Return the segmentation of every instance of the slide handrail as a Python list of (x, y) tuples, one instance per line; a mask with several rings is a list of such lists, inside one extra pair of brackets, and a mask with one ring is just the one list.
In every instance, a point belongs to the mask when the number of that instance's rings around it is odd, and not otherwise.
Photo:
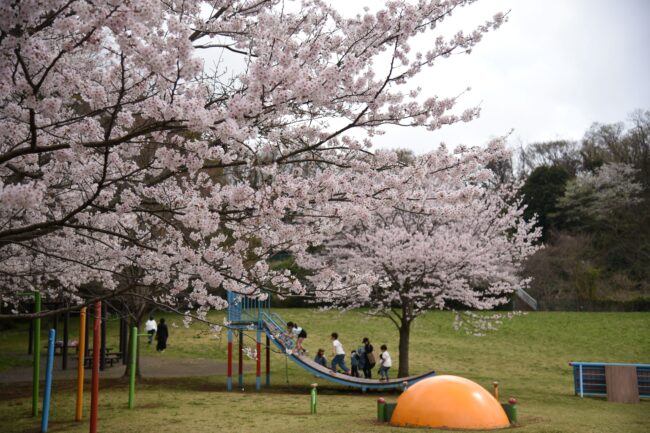
[[(287, 335), (285, 331), (286, 329), (286, 324), (277, 314), (273, 313), (270, 314), (265, 312), (260, 313), (260, 318), (266, 329), (271, 335), (275, 339), (280, 341), (283, 347), (287, 350), (291, 350), (295, 344), (294, 340)], [(285, 326), (278, 325), (278, 321), (282, 323)]]
[(270, 314), (274, 321), (279, 322), (284, 326), (284, 330), (285, 329), (287, 328), (287, 324), (277, 313), (273, 312)]

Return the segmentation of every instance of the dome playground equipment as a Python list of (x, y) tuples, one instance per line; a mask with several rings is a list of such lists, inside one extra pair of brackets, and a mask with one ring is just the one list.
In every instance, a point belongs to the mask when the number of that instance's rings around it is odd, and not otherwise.
[[(516, 400), (511, 398), (507, 404), (500, 404), (498, 400), (484, 388), (472, 381), (461, 377), (449, 375), (440, 375), (421, 380), (412, 386), (408, 386), (398, 399), (396, 404), (386, 403), (383, 398), (378, 401), (378, 416), (380, 420), (387, 421), (396, 426), (411, 427), (425, 427), (472, 430), (496, 429), (509, 427), (516, 422)], [(495, 382), (494, 393), (498, 394), (498, 386)]]

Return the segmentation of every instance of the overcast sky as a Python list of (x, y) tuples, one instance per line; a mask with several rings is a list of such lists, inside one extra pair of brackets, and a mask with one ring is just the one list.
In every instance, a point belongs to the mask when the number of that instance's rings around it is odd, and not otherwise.
[[(418, 84), (433, 95), (454, 96), (470, 85), (473, 90), (462, 98), (461, 106), (480, 103), (482, 110), (481, 118), (468, 124), (459, 124), (434, 132), (400, 128), (389, 128), (386, 135), (375, 138), (379, 147), (407, 147), (419, 153), (432, 149), (442, 141), (450, 145), (461, 143), (471, 145), (480, 144), (514, 129), (509, 141), (512, 145), (563, 138), (579, 139), (592, 122), (610, 123), (623, 120), (636, 108), (650, 109), (650, 0), (482, 0), (456, 14), (438, 30), (447, 35), (461, 28), (467, 30), (500, 11), (509, 12), (509, 21), (497, 31), (486, 36), (470, 55), (460, 55), (442, 60), (420, 78)], [(329, 0), (342, 13), (353, 15), (361, 11), (364, 5), (377, 7), (379, 0)], [(413, 48), (423, 50), (429, 41), (419, 39)]]

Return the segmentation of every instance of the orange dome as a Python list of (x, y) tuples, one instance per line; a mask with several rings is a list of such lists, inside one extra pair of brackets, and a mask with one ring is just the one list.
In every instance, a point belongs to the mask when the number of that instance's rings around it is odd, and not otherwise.
[(391, 424), (398, 426), (420, 426), (440, 428), (465, 429), (492, 429), (509, 427), (510, 423), (500, 404), (491, 394), (478, 384), (465, 378), (448, 375), (441, 375), (428, 378), (418, 382), (410, 387), (398, 398), (396, 407), (391, 419)]

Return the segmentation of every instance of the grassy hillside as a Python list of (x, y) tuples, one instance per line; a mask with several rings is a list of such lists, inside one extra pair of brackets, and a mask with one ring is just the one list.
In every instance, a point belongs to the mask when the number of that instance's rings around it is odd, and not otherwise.
[[(433, 369), (440, 373), (465, 376), (488, 388), (493, 380), (499, 381), (502, 397), (516, 396), (520, 401), (521, 432), (650, 432), (650, 402), (633, 405), (612, 404), (600, 399), (579, 399), (573, 395), (571, 370), (567, 363), (571, 360), (650, 363), (650, 313), (531, 313), (505, 322), (499, 331), (480, 338), (453, 331), (453, 314), (448, 312), (433, 312), (417, 320), (412, 337), (411, 374)], [(136, 411), (125, 410), (127, 394), (126, 383), (119, 381), (103, 381), (100, 405), (101, 430), (114, 432), (175, 431), (211, 432), (216, 431), (241, 432), (411, 432), (374, 423), (375, 394), (363, 395), (321, 382), (318, 417), (308, 415), (308, 385), (315, 379), (276, 352), (272, 354), (273, 389), (257, 394), (253, 391), (254, 373), (247, 374), (245, 389), (231, 394), (224, 392), (225, 377), (159, 380), (146, 380), (138, 386)], [(305, 345), (312, 353), (320, 347), (330, 350), (328, 335), (337, 330), (348, 353), (366, 335), (377, 346), (385, 342), (397, 360), (397, 332), (389, 320), (367, 317), (363, 312), (323, 312), (306, 309), (277, 310), (287, 320), (295, 320), (310, 333)], [(194, 324), (190, 329), (183, 328), (178, 319), (168, 316), (169, 322), (178, 321), (179, 328), (170, 327), (169, 349), (159, 356), (173, 364), (175, 358), (194, 357), (226, 360), (226, 336), (209, 333), (205, 325)], [(28, 417), (30, 402), (28, 385), (0, 388), (0, 424), (5, 432), (36, 431), (37, 421)], [(77, 425), (68, 421), (73, 417), (74, 403), (73, 383), (59, 383), (55, 387), (51, 431), (87, 431), (87, 424)], [(26, 350), (26, 329), (16, 329), (0, 333), (0, 351), (5, 367)], [(117, 323), (111, 321), (109, 345), (117, 346)], [(155, 355), (151, 347), (143, 347), (143, 354)], [(214, 314), (211, 319), (221, 323), (223, 316)], [(246, 337), (246, 344), (252, 347), (255, 340)], [(70, 333), (76, 335), (76, 327)]]

